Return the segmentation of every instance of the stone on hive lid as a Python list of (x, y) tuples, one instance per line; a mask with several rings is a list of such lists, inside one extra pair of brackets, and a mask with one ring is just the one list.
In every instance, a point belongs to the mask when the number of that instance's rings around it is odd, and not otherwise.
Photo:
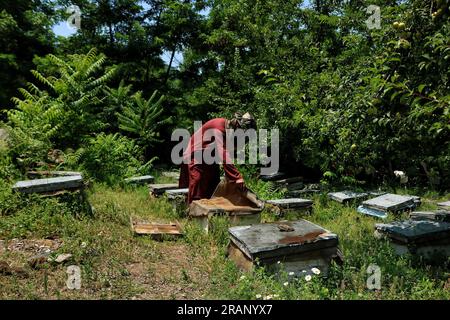
[(450, 212), (448, 211), (442, 210), (438, 210), (436, 211), (415, 211), (410, 214), (410, 218), (414, 220), (428, 220), (437, 221), (450, 222)]
[(444, 222), (425, 220), (407, 220), (405, 221), (398, 221), (387, 224), (375, 224), (376, 231), (387, 236), (392, 239), (401, 243), (408, 244), (414, 244), (427, 243), (444, 240), (450, 240), (450, 223)]
[(23, 193), (47, 193), (57, 191), (66, 190), (79, 189), (83, 187), (83, 180), (82, 176), (78, 175), (79, 176), (70, 176), (53, 178), (22, 181), (17, 182), (13, 187), (13, 190)]
[(443, 208), (444, 209), (450, 209), (450, 201), (448, 201), (439, 203), (438, 202), (438, 206)]
[(417, 201), (418, 197), (398, 195), (394, 194), (386, 194), (378, 197), (367, 200), (362, 203), (362, 207), (369, 208), (384, 211), (389, 211), (394, 212), (402, 210), (409, 209), (413, 208), (417, 206)]
[(291, 232), (282, 232), (278, 227), (279, 222), (262, 224), (256, 224), (251, 226), (233, 227), (229, 229), (230, 237), (231, 241), (249, 258), (253, 260), (257, 258), (263, 259), (280, 257), (286, 255), (295, 254), (332, 247), (337, 247), (338, 243), (338, 236), (321, 227), (308, 221), (302, 219), (297, 221), (283, 222), (295, 230)]
[(363, 199), (367, 197), (369, 195), (366, 193), (357, 192), (349, 191), (340, 191), (342, 192), (337, 192), (329, 193), (328, 196), (332, 199), (341, 203), (345, 203), (351, 201)]
[(154, 177), (150, 175), (145, 175), (147, 176), (140, 176), (128, 178), (124, 180), (126, 183), (131, 184), (149, 184), (153, 182), (154, 181)]
[(313, 205), (313, 201), (312, 200), (296, 198), (291, 198), (287, 199), (278, 199), (265, 201), (268, 203), (273, 205), (284, 209), (299, 208), (307, 208), (312, 206)]

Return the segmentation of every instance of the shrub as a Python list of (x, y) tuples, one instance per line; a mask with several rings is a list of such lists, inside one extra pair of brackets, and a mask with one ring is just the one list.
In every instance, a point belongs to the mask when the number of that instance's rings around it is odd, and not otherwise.
[(141, 153), (139, 148), (129, 139), (118, 134), (108, 134), (102, 133), (87, 141), (86, 145), (75, 152), (67, 155), (67, 166), (78, 166), (79, 169), (87, 174), (90, 178), (110, 184), (118, 182), (123, 178), (149, 169), (151, 162), (144, 164), (138, 159)]

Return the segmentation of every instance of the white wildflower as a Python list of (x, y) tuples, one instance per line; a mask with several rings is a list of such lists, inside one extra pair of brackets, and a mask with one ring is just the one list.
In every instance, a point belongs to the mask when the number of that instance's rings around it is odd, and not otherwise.
[(293, 272), (289, 272), (289, 276), (292, 276), (296, 274)]
[(246, 278), (243, 274), (242, 276), (238, 279), (242, 281), (243, 280)]
[(256, 297), (256, 299), (261, 299), (262, 295), (261, 294), (257, 294)]
[(271, 295), (266, 295), (268, 296), (264, 297), (264, 300), (270, 300), (274, 297)]
[(317, 268), (312, 268), (311, 270), (314, 274), (318, 275), (322, 272)]
[(305, 279), (307, 282), (311, 281), (312, 278), (311, 275), (307, 275), (306, 274)]
[(284, 286), (288, 286), (289, 284), (289, 282), (284, 282), (283, 284)]

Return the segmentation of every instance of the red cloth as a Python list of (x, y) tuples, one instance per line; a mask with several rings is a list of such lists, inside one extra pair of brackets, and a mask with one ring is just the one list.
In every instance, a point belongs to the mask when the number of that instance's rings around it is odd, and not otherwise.
[[(226, 148), (226, 140), (225, 136), (226, 132), (226, 119), (222, 118), (217, 118), (207, 122), (198, 130), (194, 133), (189, 142), (188, 147), (183, 156), (189, 164), (182, 164), (181, 168), (179, 184), (180, 188), (189, 188), (188, 199), (188, 203), (197, 200), (211, 197), (220, 180), (220, 169), (218, 164), (206, 164), (203, 158), (203, 152), (210, 152), (211, 148), (215, 148), (218, 153), (218, 157), (222, 163), (224, 168), (226, 178), (231, 182), (243, 182), (243, 178), (232, 162), (229, 154)], [(195, 157), (196, 153), (198, 158)], [(201, 159), (202, 163), (198, 160)]]

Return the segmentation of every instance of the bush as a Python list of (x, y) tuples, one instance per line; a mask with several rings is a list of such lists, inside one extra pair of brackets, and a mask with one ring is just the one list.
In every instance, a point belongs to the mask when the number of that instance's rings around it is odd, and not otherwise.
[(88, 177), (98, 181), (105, 182), (110, 185), (118, 182), (125, 177), (131, 176), (139, 172), (143, 172), (149, 169), (151, 161), (144, 165), (138, 158), (141, 153), (139, 148), (129, 139), (118, 134), (108, 134), (102, 133), (88, 140), (86, 145), (75, 152), (67, 155), (67, 161), (66, 165), (74, 167), (78, 166), (78, 169), (86, 173)]

